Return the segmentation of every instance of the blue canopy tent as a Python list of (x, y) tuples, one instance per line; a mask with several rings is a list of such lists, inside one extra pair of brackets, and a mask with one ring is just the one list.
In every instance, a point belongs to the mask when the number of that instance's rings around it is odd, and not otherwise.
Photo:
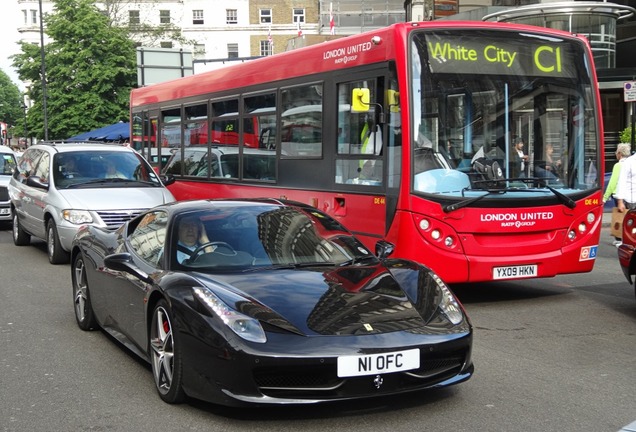
[(70, 138), (66, 141), (98, 141), (119, 142), (128, 141), (130, 137), (130, 123), (126, 122), (120, 122), (77, 135)]

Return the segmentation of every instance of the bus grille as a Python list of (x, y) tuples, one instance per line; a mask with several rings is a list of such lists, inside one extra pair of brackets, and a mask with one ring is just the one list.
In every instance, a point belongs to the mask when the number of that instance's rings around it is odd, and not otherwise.
[(0, 201), (9, 201), (9, 196), (7, 187), (3, 186), (0, 186)]
[(132, 219), (145, 210), (143, 209), (135, 209), (131, 210), (104, 211), (97, 211), (97, 213), (106, 225), (108, 229), (115, 229), (117, 228), (126, 222)]

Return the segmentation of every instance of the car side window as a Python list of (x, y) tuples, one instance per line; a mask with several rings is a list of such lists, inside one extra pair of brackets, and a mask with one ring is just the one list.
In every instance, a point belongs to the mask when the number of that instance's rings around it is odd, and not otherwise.
[(15, 173), (15, 178), (21, 182), (25, 182), (28, 177), (33, 174), (38, 160), (43, 152), (38, 149), (28, 149), (23, 155), (20, 159), (18, 166), (18, 170), (16, 174)]
[(50, 166), (50, 157), (48, 153), (44, 152), (38, 162), (32, 175), (36, 176), (42, 182), (49, 182)]
[(134, 252), (142, 259), (154, 267), (163, 268), (162, 261), (166, 235), (166, 230), (168, 217), (166, 212), (162, 211), (151, 211), (144, 216), (133, 231), (128, 238), (129, 243)]

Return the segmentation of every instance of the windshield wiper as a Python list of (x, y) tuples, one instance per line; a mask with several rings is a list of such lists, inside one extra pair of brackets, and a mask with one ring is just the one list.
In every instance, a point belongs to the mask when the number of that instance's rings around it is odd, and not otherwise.
[(76, 188), (82, 186), (98, 184), (117, 183), (135, 183), (154, 184), (151, 182), (143, 181), (131, 179), (113, 178), (104, 178), (102, 179), (95, 179), (83, 182), (74, 183), (67, 186), (66, 185), (66, 189)]
[(574, 200), (562, 193), (548, 185), (546, 181), (541, 179), (534, 179), (536, 180), (546, 188), (552, 192), (565, 206), (573, 210), (576, 206), (576, 202)]
[(380, 259), (374, 255), (366, 255), (364, 256), (358, 256), (344, 262), (336, 264), (337, 266), (342, 267), (368, 263), (366, 264), (374, 264)]
[[(447, 205), (442, 207), (442, 210), (446, 213), (448, 213), (465, 207), (484, 198), (485, 197), (494, 193), (496, 193), (492, 191), (487, 191), (486, 193), (478, 196), (474, 197), (455, 203)], [(497, 193), (501, 193), (501, 191), (497, 191)]]
[(306, 263), (290, 263), (276, 264), (261, 266), (256, 265), (249, 268), (244, 269), (243, 272), (250, 272), (264, 270), (290, 270), (302, 268), (313, 267), (334, 267), (338, 265), (333, 262), (308, 262)]
[[(545, 179), (537, 178), (527, 178), (507, 178), (491, 180), (477, 181), (474, 183), (500, 183), (510, 181), (518, 181), (526, 183), (535, 182), (547, 189), (555, 195), (563, 205), (571, 209), (576, 208), (576, 202), (571, 198), (548, 185)], [(480, 200), (489, 195), (505, 193), (507, 191), (526, 191), (531, 192), (530, 190), (513, 187), (508, 187), (506, 188), (496, 188), (482, 189), (487, 192), (477, 197), (470, 198), (460, 202), (443, 206), (443, 212), (448, 213), (460, 209)]]

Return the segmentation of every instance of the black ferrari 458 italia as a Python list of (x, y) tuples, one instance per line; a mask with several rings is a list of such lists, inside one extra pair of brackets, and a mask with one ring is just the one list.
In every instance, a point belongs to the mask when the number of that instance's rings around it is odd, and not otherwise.
[(375, 256), (336, 220), (312, 207), (298, 203), (264, 199), (258, 200), (204, 200), (179, 202), (152, 208), (114, 231), (86, 226), (76, 235), (71, 254), (74, 307), (78, 325), (82, 330), (103, 329), (151, 364), (159, 396), (168, 403), (182, 402), (186, 396), (224, 405), (288, 403), (302, 404), (398, 394), (459, 383), (472, 377), (472, 327), (459, 301), (435, 272), (416, 262), (389, 258), (393, 245), (379, 240)]

